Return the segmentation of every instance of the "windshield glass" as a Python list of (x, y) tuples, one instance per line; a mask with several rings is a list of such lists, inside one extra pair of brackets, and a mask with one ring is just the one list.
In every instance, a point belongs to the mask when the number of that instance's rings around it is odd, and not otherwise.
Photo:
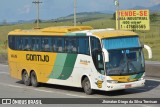
[(142, 50), (141, 48), (134, 48), (136, 49), (131, 48), (133, 49), (128, 49), (112, 50), (108, 50), (109, 54), (109, 62), (106, 63), (107, 76), (108, 75), (122, 75), (135, 74), (139, 73), (144, 72), (144, 59), (143, 55)]

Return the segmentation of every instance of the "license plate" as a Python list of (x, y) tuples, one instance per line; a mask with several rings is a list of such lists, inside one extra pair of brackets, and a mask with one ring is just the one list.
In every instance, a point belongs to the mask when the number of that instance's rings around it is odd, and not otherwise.
[(126, 85), (125, 84), (125, 88), (131, 88), (133, 86), (130, 84)]

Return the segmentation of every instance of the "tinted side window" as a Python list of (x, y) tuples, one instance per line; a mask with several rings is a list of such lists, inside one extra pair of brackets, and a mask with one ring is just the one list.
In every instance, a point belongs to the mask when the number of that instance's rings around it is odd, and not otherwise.
[(91, 50), (92, 52), (98, 49), (101, 49), (101, 47), (99, 39), (92, 37), (91, 38)]
[(15, 45), (16, 45), (15, 42), (15, 38), (17, 38), (13, 36), (9, 36), (8, 41), (9, 39), (9, 48), (14, 50), (16, 48)]
[(49, 52), (51, 51), (51, 38), (49, 37), (42, 37), (41, 46), (42, 51)]
[(64, 50), (64, 38), (62, 36), (61, 38), (57, 38), (57, 43), (56, 44), (57, 48), (57, 52), (64, 52), (65, 48)]
[(31, 50), (34, 51), (40, 51), (41, 43), (41, 38), (39, 37), (31, 37)]
[(57, 52), (58, 51), (57, 42), (57, 37), (52, 37), (51, 44), (52, 53), (53, 52)]
[(78, 53), (81, 54), (85, 54), (89, 55), (89, 41), (88, 43), (89, 39), (84, 37), (83, 38), (79, 38), (78, 41)]
[(23, 38), (23, 43), (22, 50), (28, 51), (31, 50), (31, 46), (30, 37), (23, 37), (22, 40)]
[(16, 49), (18, 50), (22, 50), (23, 48), (23, 41), (22, 37), (18, 36), (16, 38)]
[(97, 51), (95, 50), (100, 50), (101, 48), (99, 39), (95, 38), (96, 37), (91, 37), (91, 49), (92, 57), (94, 64), (98, 71), (98, 66), (97, 65), (98, 61), (97, 59), (98, 55), (97, 57)]
[(74, 37), (67, 37), (65, 40), (65, 44), (66, 48), (65, 46), (65, 52), (68, 53), (77, 53), (77, 39)]

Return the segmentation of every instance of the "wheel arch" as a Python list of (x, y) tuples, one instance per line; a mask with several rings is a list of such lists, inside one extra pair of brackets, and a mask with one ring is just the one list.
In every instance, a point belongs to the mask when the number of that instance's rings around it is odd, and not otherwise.
[(30, 70), (29, 76), (30, 75), (31, 77), (31, 73), (34, 72), (36, 73), (36, 75), (38, 74), (34, 71), (36, 70)]
[(37, 79), (38, 83), (40, 79), (38, 72), (36, 72), (36, 71), (32, 69), (32, 71), (31, 69), (29, 74), (31, 77), (31, 73), (34, 72), (35, 72)]
[(88, 75), (83, 75), (81, 78), (81, 86), (83, 89), (82, 83), (85, 78), (88, 78), (90, 82), (91, 86), (91, 89), (93, 89), (91, 79)]
[(22, 80), (22, 76), (25, 71), (28, 73), (26, 69), (22, 69), (21, 74), (21, 78)]

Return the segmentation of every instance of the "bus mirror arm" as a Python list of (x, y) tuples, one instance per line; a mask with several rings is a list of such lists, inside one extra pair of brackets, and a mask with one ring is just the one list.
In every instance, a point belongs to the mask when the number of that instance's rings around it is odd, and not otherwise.
[(105, 62), (109, 62), (109, 55), (108, 51), (104, 48), (102, 50), (104, 54), (104, 56)]
[(151, 59), (152, 57), (152, 51), (151, 47), (150, 47), (147, 45), (143, 45), (146, 50), (147, 50), (148, 54), (148, 58)]

